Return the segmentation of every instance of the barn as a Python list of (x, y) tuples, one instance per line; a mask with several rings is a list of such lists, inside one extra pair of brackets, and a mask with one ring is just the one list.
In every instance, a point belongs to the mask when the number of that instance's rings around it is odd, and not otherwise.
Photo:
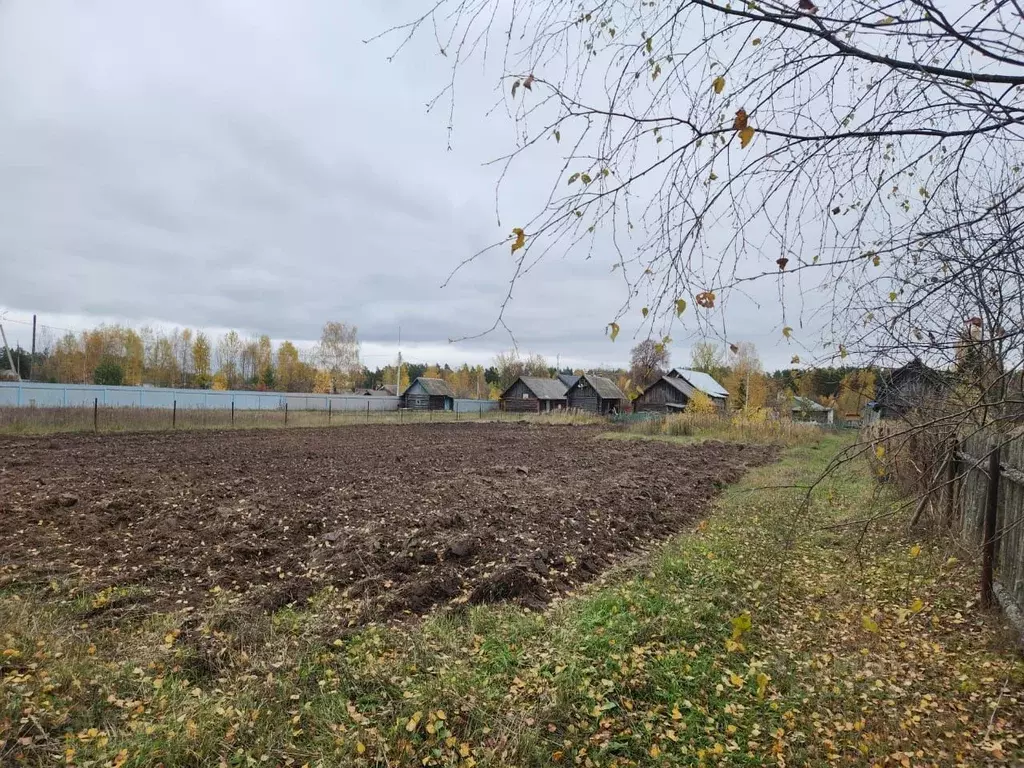
[(537, 377), (521, 376), (503, 392), (500, 398), (502, 410), (513, 412), (530, 412), (537, 413), (554, 411), (567, 406), (567, 386), (558, 379), (552, 379)]
[(418, 410), (453, 410), (455, 395), (448, 383), (440, 379), (423, 377), (417, 377), (401, 395), (401, 404), (403, 408)]
[(616, 412), (622, 412), (627, 401), (626, 396), (613, 381), (607, 378), (590, 374), (584, 374), (566, 391), (567, 404), (571, 408), (604, 415)]

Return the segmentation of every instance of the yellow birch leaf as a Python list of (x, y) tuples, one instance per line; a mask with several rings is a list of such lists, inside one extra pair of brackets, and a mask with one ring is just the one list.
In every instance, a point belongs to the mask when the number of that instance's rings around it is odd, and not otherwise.
[(676, 313), (678, 317), (684, 312), (687, 306), (687, 303), (685, 299), (676, 299), (675, 302)]
[(614, 342), (618, 334), (620, 329), (618, 324), (614, 322), (608, 324), (609, 333), (610, 339)]
[(741, 148), (745, 148), (753, 138), (755, 134), (754, 127), (747, 126), (739, 131), (739, 135), (741, 142)]
[(763, 700), (766, 694), (767, 687), (770, 680), (770, 678), (766, 673), (762, 672), (756, 676), (757, 690), (757, 694), (758, 698)]
[(909, 553), (909, 557), (913, 559), (919, 556), (921, 552), (921, 548), (919, 545), (915, 545), (910, 548)]
[(785, 338), (790, 338), (793, 330), (791, 327), (787, 326), (782, 329), (782, 332)]
[(724, 90), (726, 83), (724, 76), (719, 76), (714, 79), (713, 84), (713, 89), (716, 94), (721, 94)]
[(525, 246), (525, 234), (523, 229), (519, 227), (514, 227), (512, 232), (515, 237), (515, 239), (511, 246), (511, 252), (514, 253)]
[(862, 625), (864, 629), (870, 632), (875, 633), (879, 633), (879, 627), (877, 623), (873, 618), (865, 614), (862, 618)]
[(416, 711), (413, 715), (408, 721), (405, 727), (406, 731), (412, 733), (417, 729), (419, 721), (422, 717), (422, 711)]
[(752, 625), (752, 620), (750, 614), (745, 613), (730, 620), (732, 627), (732, 640), (739, 640), (743, 634), (751, 629)]

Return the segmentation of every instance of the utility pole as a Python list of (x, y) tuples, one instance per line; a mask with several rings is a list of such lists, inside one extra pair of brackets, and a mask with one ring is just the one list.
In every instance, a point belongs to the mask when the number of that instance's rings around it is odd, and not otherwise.
[(396, 395), (400, 397), (401, 393), (400, 387), (401, 377), (402, 357), (400, 348), (401, 342), (401, 328), (399, 325), (398, 334), (398, 360), (396, 376)]
[(33, 380), (34, 374), (34, 366), (36, 350), (36, 326), (37, 316), (33, 313), (32, 326), (31, 355), (30, 360), (29, 375), (28, 377), (30, 381)]
[(11, 353), (11, 349), (4, 331), (2, 323), (0, 325), (0, 338), (2, 338), (6, 353), (8, 364), (11, 370), (16, 376), (18, 381), (21, 382), (21, 377), (19, 371), (15, 366)]

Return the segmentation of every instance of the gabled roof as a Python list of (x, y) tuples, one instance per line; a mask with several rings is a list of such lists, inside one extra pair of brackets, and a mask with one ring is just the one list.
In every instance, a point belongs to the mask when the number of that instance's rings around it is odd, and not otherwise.
[(566, 387), (566, 388), (570, 388), (578, 381), (580, 377), (576, 375), (572, 374), (561, 374), (561, 373), (557, 375), (558, 380), (562, 382)]
[(807, 412), (826, 412), (832, 410), (808, 398), (794, 395), (791, 410), (809, 411)]
[(396, 395), (398, 391), (397, 385), (393, 383), (386, 383), (379, 386), (379, 391), (383, 391), (381, 392), (392, 395)]
[(687, 381), (681, 377), (663, 376), (651, 385), (645, 391), (649, 390), (658, 383), (662, 382), (682, 393), (685, 397), (690, 398), (696, 389)]
[(573, 389), (577, 387), (585, 380), (595, 391), (600, 398), (605, 399), (626, 399), (626, 396), (613, 381), (605, 377), (591, 374), (584, 374), (569, 390)]
[(688, 382), (696, 389), (703, 392), (713, 398), (727, 398), (729, 395), (728, 391), (710, 375), (704, 372), (687, 369), (676, 368), (671, 370), (668, 375), (670, 377), (676, 377), (684, 379)]
[(428, 395), (437, 396), (455, 397), (455, 393), (444, 380), (435, 378), (417, 377), (402, 394), (405, 395), (417, 382), (421, 385)]
[(567, 389), (566, 385), (558, 379), (551, 379), (539, 377), (533, 377), (521, 376), (508, 388), (502, 394), (502, 398), (517, 382), (521, 381), (538, 399), (545, 400), (562, 400), (566, 399)]

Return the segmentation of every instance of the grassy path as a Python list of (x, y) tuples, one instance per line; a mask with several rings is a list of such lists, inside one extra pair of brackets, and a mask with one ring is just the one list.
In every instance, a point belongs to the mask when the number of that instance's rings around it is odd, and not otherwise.
[(975, 601), (975, 566), (951, 539), (909, 539), (903, 519), (886, 519), (871, 527), (835, 525), (888, 509), (862, 467), (844, 468), (814, 490), (808, 505), (802, 489), (765, 490), (813, 482), (842, 444), (838, 437), (789, 449), (781, 463), (756, 471), (722, 496), (714, 516), (632, 568), (622, 568), (541, 616), (503, 607), (479, 607), (459, 616), (435, 617), (410, 630), (370, 629), (345, 638), (319, 604), (262, 619), (225, 606), (193, 628), (181, 616), (129, 617), (105, 626), (81, 621), (83, 613), (104, 595), (64, 596), (62, 585), (0, 594), (0, 765), (347, 765), (973, 765), (1024, 761), (1024, 668), (1000, 619), (981, 611)]

